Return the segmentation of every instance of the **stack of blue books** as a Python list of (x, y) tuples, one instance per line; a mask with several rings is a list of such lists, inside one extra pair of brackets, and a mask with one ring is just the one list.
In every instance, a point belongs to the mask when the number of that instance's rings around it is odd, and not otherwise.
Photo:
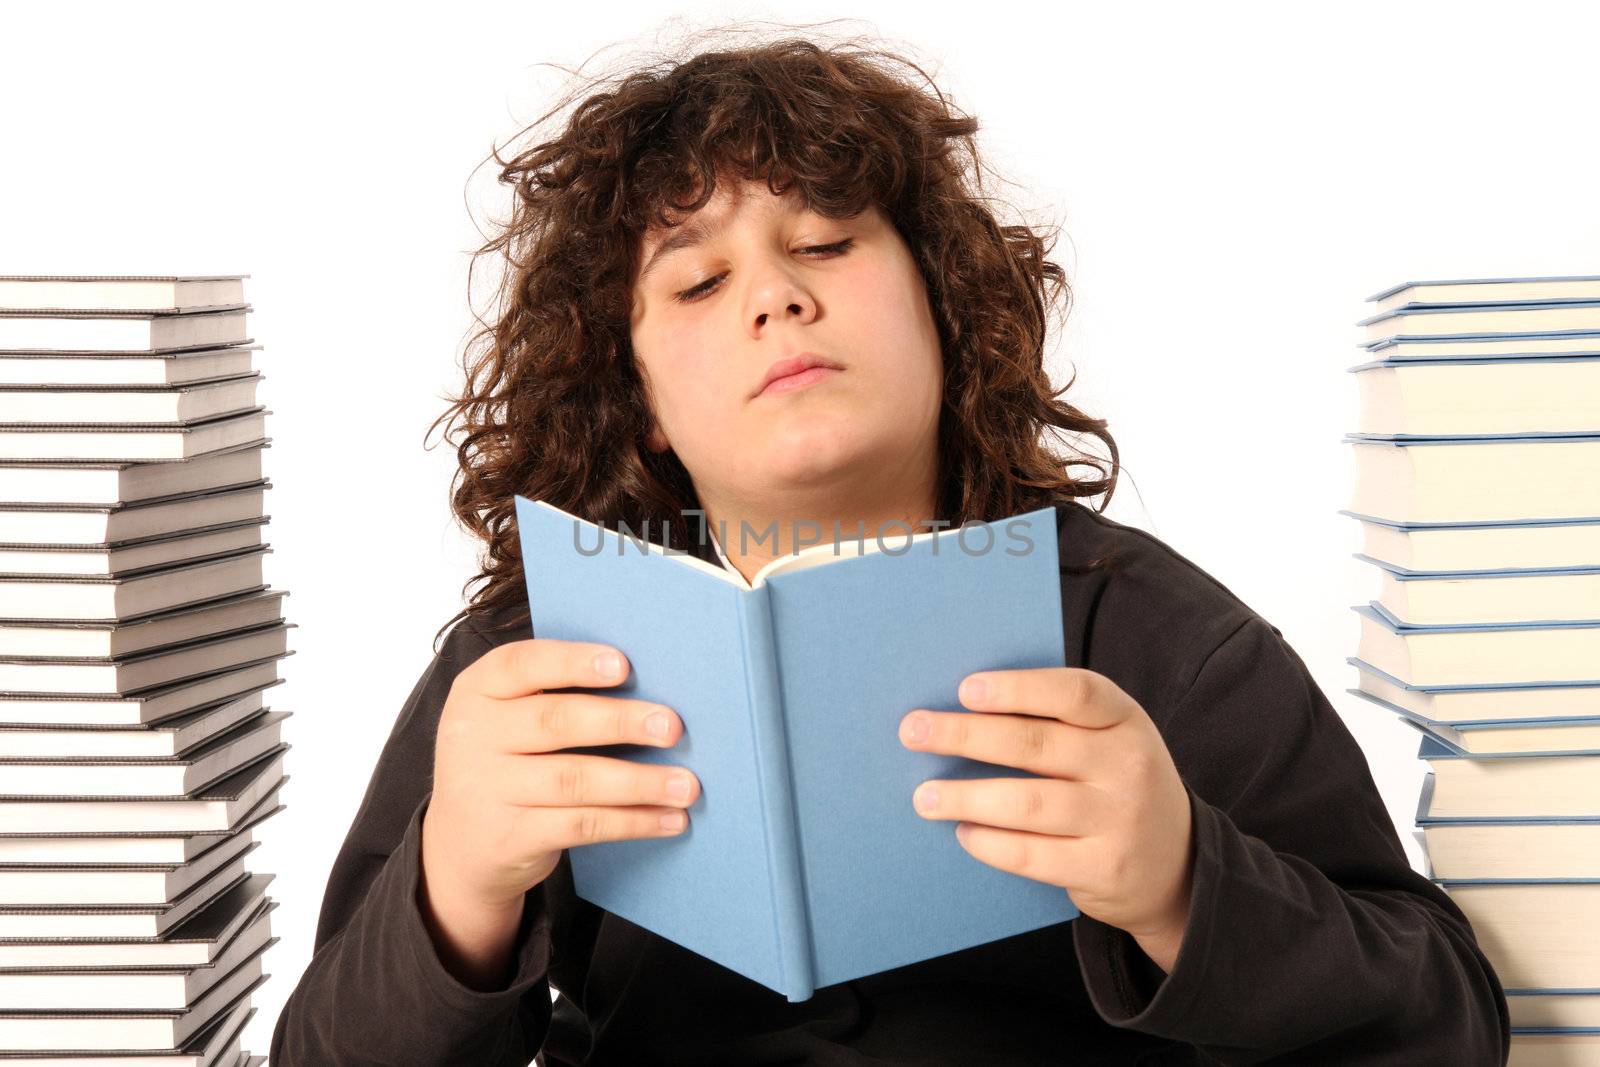
[(1344, 514), (1360, 520), (1363, 542), (1357, 558), (1371, 565), (1379, 595), (1354, 609), (1361, 618), (1355, 695), (1402, 718), (1422, 733), (1419, 757), (1429, 764), (1417, 811), (1431, 877), (1461, 906), (1506, 990), (1513, 1028), (1513, 1055), (1559, 1057), (1600, 1049), (1600, 276), (1408, 282), (1373, 296), (1378, 314), (1364, 320), (1366, 361), (1352, 368), (1360, 395), (1359, 430), (1346, 436), (1357, 458), (1353, 498)]

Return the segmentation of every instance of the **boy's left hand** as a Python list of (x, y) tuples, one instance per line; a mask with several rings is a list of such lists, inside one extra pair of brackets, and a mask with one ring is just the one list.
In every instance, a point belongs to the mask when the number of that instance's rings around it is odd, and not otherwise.
[[(1139, 703), (1103, 674), (1075, 667), (984, 671), (966, 677), (960, 691), (961, 704), (976, 714), (915, 709), (900, 722), (900, 738), (905, 747), (1022, 769), (1038, 776), (924, 782), (913, 796), (916, 810), (927, 819), (957, 820), (956, 836), (967, 852), (993, 867), (1066, 889), (1082, 913), (1128, 932), (1162, 969), (1170, 973), (1190, 914), (1192, 816), (1189, 797), (1159, 732)], [(927, 727), (924, 738), (913, 734), (919, 723)], [(930, 790), (937, 794), (931, 805), (922, 803)]]

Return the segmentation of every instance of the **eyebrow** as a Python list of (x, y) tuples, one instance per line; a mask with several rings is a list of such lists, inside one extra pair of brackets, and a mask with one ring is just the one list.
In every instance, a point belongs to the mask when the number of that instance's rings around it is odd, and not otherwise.
[(686, 221), (656, 247), (641, 271), (638, 281), (642, 284), (661, 261), (676, 252), (696, 246), (711, 240), (725, 227), (725, 223), (713, 227), (697, 216)]
[[(656, 266), (672, 254), (710, 241), (720, 234), (732, 219), (726, 214), (720, 223), (709, 224), (697, 213), (685, 221), (656, 247), (643, 267), (638, 278), (638, 284), (643, 284)], [(797, 217), (805, 212), (797, 205), (786, 205), (783, 210), (784, 215)]]

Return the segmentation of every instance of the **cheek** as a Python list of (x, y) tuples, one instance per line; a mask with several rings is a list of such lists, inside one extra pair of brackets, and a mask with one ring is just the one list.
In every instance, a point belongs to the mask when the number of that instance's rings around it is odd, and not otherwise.
[(877, 356), (908, 374), (942, 370), (937, 331), (920, 272), (908, 261), (875, 270), (864, 270), (850, 280), (849, 287), (856, 336), (870, 343), (874, 339), (883, 342)]
[(651, 354), (643, 361), (650, 384), (650, 395), (657, 416), (674, 435), (695, 435), (702, 429), (711, 429), (723, 419), (721, 398), (705, 384), (714, 381), (718, 363), (716, 347), (709, 338), (702, 337), (693, 326), (685, 326), (655, 340), (648, 350)]

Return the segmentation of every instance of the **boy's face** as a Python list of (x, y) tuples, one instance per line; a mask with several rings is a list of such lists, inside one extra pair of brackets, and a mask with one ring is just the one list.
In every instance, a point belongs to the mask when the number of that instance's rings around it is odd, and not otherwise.
[[(943, 381), (941, 348), (924, 281), (908, 247), (886, 215), (876, 205), (854, 219), (838, 221), (804, 210), (796, 194), (775, 198), (762, 182), (719, 181), (711, 201), (671, 231), (649, 231), (641, 243), (642, 272), (633, 295), (631, 338), (656, 423), (646, 443), (654, 451), (675, 450), (705, 501), (752, 510), (770, 502), (852, 498), (901, 470), (909, 477), (928, 470), (935, 450)], [(771, 365), (809, 352), (838, 366), (799, 388), (761, 388)], [(711, 236), (675, 250), (662, 244), (704, 226)]]

